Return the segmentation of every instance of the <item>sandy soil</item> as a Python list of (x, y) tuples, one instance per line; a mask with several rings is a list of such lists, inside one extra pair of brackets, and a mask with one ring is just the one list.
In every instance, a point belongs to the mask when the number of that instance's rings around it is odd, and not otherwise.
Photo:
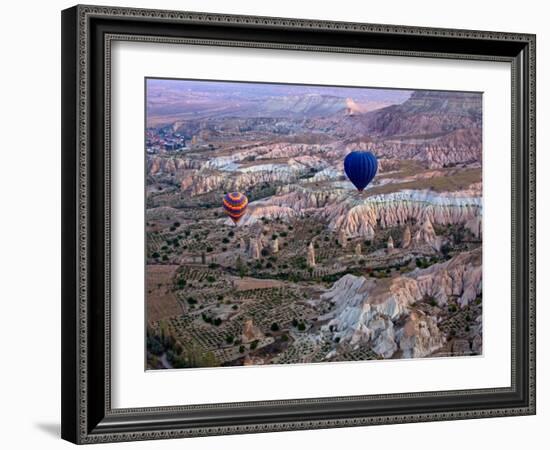
[(173, 278), (174, 274), (178, 267), (177, 265), (148, 265), (146, 270), (147, 278), (147, 322), (155, 321), (175, 315), (182, 314), (183, 311), (172, 289)]
[(264, 279), (258, 279), (249, 277), (245, 277), (241, 278), (235, 277), (233, 280), (234, 285), (236, 290), (239, 291), (255, 289), (263, 289), (284, 286), (283, 282), (278, 280)]

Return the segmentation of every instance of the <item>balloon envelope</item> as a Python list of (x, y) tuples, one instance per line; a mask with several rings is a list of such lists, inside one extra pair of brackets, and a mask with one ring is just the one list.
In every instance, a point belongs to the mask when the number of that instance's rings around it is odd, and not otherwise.
[(248, 203), (248, 199), (244, 194), (237, 192), (233, 192), (225, 195), (223, 199), (223, 206), (228, 216), (232, 219), (234, 223), (237, 223), (245, 213)]
[(377, 159), (371, 152), (357, 151), (353, 151), (346, 156), (344, 162), (344, 169), (347, 176), (359, 191), (362, 191), (372, 180), (376, 174), (378, 165), (377, 163)]

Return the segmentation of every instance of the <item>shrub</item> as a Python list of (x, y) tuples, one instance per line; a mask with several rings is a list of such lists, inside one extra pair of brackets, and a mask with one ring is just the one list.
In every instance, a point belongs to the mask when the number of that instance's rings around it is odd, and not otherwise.
[(244, 353), (245, 349), (246, 348), (242, 345), (240, 345), (239, 350), (240, 353)]
[(270, 326), (271, 331), (275, 332), (279, 330), (279, 325), (276, 323), (272, 323), (271, 328)]
[(298, 324), (298, 330), (301, 331), (305, 331), (306, 327), (304, 323), (302, 322)]
[(155, 337), (149, 338), (148, 341), (148, 347), (150, 352), (156, 355), (159, 355), (163, 353), (164, 349), (164, 348), (157, 338), (156, 335)]
[(250, 349), (253, 350), (255, 350), (257, 348), (258, 344), (258, 340), (254, 340), (250, 345)]

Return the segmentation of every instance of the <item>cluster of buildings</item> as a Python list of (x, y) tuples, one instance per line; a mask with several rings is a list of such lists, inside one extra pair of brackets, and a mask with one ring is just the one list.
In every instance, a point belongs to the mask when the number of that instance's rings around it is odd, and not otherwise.
[(145, 137), (146, 150), (148, 154), (155, 154), (167, 152), (180, 152), (188, 149), (186, 139), (186, 137), (180, 133), (174, 132), (169, 129), (165, 128), (158, 129), (154, 128), (150, 128), (146, 130)]

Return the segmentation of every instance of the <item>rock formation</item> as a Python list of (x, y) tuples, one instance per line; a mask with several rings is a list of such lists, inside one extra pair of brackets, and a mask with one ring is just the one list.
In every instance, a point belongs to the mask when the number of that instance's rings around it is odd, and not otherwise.
[(307, 263), (308, 267), (315, 267), (316, 264), (315, 259), (315, 251), (314, 247), (313, 242), (310, 242), (310, 243), (307, 250)]
[(347, 243), (348, 243), (346, 234), (345, 233), (343, 230), (341, 230), (338, 235), (338, 241), (341, 247), (344, 249), (347, 247)]
[[(326, 332), (331, 332), (344, 344), (355, 346), (363, 343), (369, 343), (373, 350), (387, 358), (399, 349), (403, 352), (404, 357), (416, 357), (429, 355), (445, 344), (445, 336), (439, 330), (435, 319), (410, 306), (428, 297), (432, 297), (442, 306), (446, 304), (450, 296), (457, 298), (459, 306), (464, 306), (474, 300), (481, 292), (481, 248), (468, 252), (462, 253), (442, 263), (435, 264), (425, 269), (418, 269), (408, 274), (395, 277), (390, 280), (374, 280), (347, 274), (334, 283), (330, 290), (322, 295), (321, 300), (330, 302), (335, 308), (320, 318), (328, 323), (321, 328)], [(398, 329), (395, 324), (403, 324)]]
[(264, 338), (264, 335), (258, 327), (254, 325), (253, 321), (254, 320), (250, 319), (245, 322), (243, 327), (242, 336), (242, 342), (247, 343)]
[(368, 239), (374, 239), (375, 235), (375, 233), (373, 227), (369, 224), (366, 228), (366, 230), (364, 234), (364, 237)]
[(394, 249), (394, 242), (392, 236), (390, 235), (387, 242), (387, 248), (390, 250)]
[(221, 171), (212, 171), (198, 172), (191, 174), (183, 178), (180, 184), (181, 190), (187, 192), (192, 196), (204, 194), (215, 190), (222, 191), (245, 191), (251, 187), (264, 183), (266, 184), (281, 183), (291, 183), (297, 180), (300, 174), (299, 172), (288, 171), (284, 170), (262, 170), (251, 172), (238, 173), (231, 177)]
[(359, 242), (355, 247), (355, 255), (360, 256), (362, 253), (361, 245)]
[[(240, 225), (245, 226), (251, 225), (262, 218), (287, 220), (308, 214), (328, 221), (328, 227), (339, 235), (341, 231), (346, 237), (362, 237), (372, 240), (375, 236), (375, 230), (398, 226), (411, 221), (422, 224), (428, 220), (432, 224), (444, 225), (453, 224), (462, 224), (471, 231), (475, 237), (481, 237), (482, 199), (480, 190), (472, 184), (472, 189), (450, 193), (437, 193), (429, 191), (409, 190), (365, 197), (350, 196), (349, 191), (342, 189), (318, 190), (294, 184), (288, 184), (278, 188), (276, 195), (250, 203), (247, 213), (241, 220)], [(201, 189), (194, 181), (190, 179), (187, 188), (202, 191), (216, 188), (216, 175), (207, 182), (215, 184)], [(227, 177), (220, 174), (220, 183), (224, 184)], [(184, 179), (182, 186), (186, 183)]]
[(441, 240), (437, 236), (434, 229), (432, 224), (429, 218), (426, 218), (420, 229), (417, 232), (414, 239), (415, 245), (419, 246), (425, 244), (439, 251), (441, 244)]
[(440, 331), (437, 326), (436, 321), (433, 317), (427, 316), (419, 312), (412, 312), (404, 326), (396, 334), (396, 338), (399, 343), (399, 347), (403, 354), (402, 355), (403, 358), (417, 358), (426, 356), (441, 348), (445, 344), (446, 340), (445, 336)]
[(470, 228), (475, 230), (474, 234), (479, 234), (479, 221), (482, 214), (481, 197), (472, 197), (456, 193), (443, 195), (419, 191), (402, 191), (395, 193), (368, 197), (360, 202), (345, 201), (335, 202), (325, 206), (320, 213), (329, 220), (329, 228), (336, 231), (342, 230), (350, 237), (361, 236), (370, 239), (374, 234), (374, 227), (388, 228), (398, 226), (412, 219), (421, 224), (427, 221), (431, 224), (464, 224)]
[(271, 252), (275, 254), (279, 252), (279, 241), (277, 237), (276, 239), (272, 240), (271, 243)]
[(195, 160), (171, 156), (167, 157), (158, 155), (152, 155), (147, 157), (147, 173), (152, 176), (162, 174), (185, 175), (186, 170), (195, 169), (195, 170), (200, 169), (200, 162)]
[(256, 223), (263, 218), (270, 219), (280, 219), (284, 220), (298, 216), (302, 213), (286, 206), (266, 205), (261, 202), (254, 202), (249, 208), (250, 209), (238, 224), (242, 225), (250, 225)]
[(249, 244), (249, 256), (253, 259), (260, 259), (261, 253), (260, 244), (258, 239), (252, 238), (251, 237)]
[(410, 247), (411, 243), (411, 232), (410, 227), (411, 226), (407, 225), (403, 233), (403, 235), (401, 243), (401, 248), (406, 249)]

